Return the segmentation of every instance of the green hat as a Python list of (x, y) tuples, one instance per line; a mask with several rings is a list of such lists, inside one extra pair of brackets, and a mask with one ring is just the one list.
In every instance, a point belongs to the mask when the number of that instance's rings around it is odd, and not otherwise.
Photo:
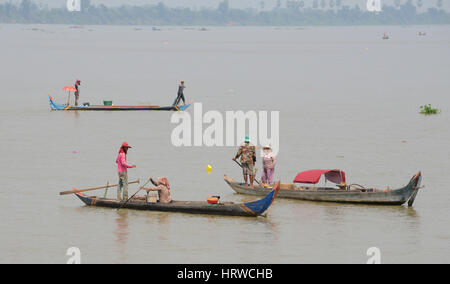
[(245, 140), (243, 141), (247, 142), (250, 142), (249, 136), (245, 136)]

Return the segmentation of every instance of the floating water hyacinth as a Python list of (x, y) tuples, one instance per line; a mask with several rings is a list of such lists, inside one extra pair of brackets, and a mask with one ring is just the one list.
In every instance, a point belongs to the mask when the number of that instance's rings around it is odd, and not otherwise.
[(423, 114), (427, 115), (436, 114), (440, 113), (440, 110), (436, 108), (434, 108), (430, 105), (432, 104), (430, 104), (421, 106), (420, 107), (421, 110), (420, 113)]

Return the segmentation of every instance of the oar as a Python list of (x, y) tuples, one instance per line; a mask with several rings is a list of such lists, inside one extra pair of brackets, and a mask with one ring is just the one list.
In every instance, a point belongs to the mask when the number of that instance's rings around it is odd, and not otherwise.
[(127, 200), (117, 209), (117, 211), (124, 207), (131, 199), (145, 187), (152, 179), (151, 177), (144, 185), (139, 188), (139, 190), (135, 193)]
[[(256, 172), (254, 173), (255, 177), (254, 175), (254, 181), (256, 181), (260, 186), (264, 187), (264, 185), (260, 182), (259, 182), (257, 178), (256, 180)], [(240, 166), (243, 170), (243, 167), (241, 163), (240, 164), (237, 160), (233, 160)]]
[[(96, 187), (89, 188), (83, 189), (79, 189), (73, 188), (73, 190), (61, 192), (58, 194), (63, 195), (74, 194), (76, 193), (89, 191), (101, 189), (109, 188), (118, 186), (118, 184), (114, 184), (116, 185), (111, 185)], [(129, 184), (133, 184), (140, 183), (140, 182), (139, 178), (138, 180), (131, 182), (127, 183)]]

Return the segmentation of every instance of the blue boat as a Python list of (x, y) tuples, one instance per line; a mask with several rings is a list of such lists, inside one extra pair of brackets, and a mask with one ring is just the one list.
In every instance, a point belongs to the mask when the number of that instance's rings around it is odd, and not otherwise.
[(255, 217), (261, 215), (266, 212), (276, 198), (280, 187), (280, 183), (276, 183), (278, 184), (262, 199), (252, 202), (244, 203), (222, 202), (211, 204), (207, 202), (195, 201), (173, 201), (170, 203), (151, 203), (138, 199), (133, 199), (124, 205), (125, 201), (121, 201), (113, 199), (101, 198), (93, 196), (87, 196), (82, 193), (76, 193), (77, 197), (81, 199), (86, 205), (91, 206), (114, 208), (123, 208), (139, 210), (174, 212), (197, 214), (222, 215), (233, 216)]
[(64, 104), (59, 104), (50, 96), (48, 96), (51, 110), (66, 111), (185, 111), (188, 107), (192, 105), (192, 101), (185, 105), (175, 106), (177, 105), (167, 106), (126, 106), (104, 105), (89, 105), (75, 106)]

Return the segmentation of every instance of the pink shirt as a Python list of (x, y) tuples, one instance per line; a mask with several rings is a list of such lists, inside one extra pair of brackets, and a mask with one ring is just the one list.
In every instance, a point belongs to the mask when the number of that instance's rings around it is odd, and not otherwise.
[(116, 162), (118, 166), (117, 171), (120, 173), (125, 173), (127, 172), (127, 168), (131, 168), (132, 166), (128, 164), (127, 165), (126, 159), (126, 155), (124, 152), (120, 152), (117, 157)]

